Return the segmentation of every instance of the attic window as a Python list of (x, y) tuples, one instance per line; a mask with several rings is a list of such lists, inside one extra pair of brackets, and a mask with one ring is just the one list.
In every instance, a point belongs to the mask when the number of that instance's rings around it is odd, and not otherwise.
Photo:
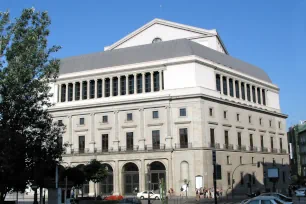
[(157, 37), (153, 39), (152, 43), (162, 42), (161, 41), (163, 40), (161, 38)]

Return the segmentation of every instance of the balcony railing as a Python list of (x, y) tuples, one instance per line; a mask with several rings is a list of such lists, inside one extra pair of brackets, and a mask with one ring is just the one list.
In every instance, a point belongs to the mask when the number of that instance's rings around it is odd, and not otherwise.
[(216, 149), (220, 149), (220, 144), (218, 143), (209, 143), (209, 147), (212, 148)]
[(80, 154), (89, 153), (90, 152), (88, 148), (83, 148), (79, 149), (72, 149), (71, 152), (73, 154)]
[(154, 145), (145, 145), (145, 150), (150, 151), (165, 150), (165, 144), (158, 144)]
[(113, 148), (112, 147), (110, 148), (95, 148), (95, 153), (106, 153), (113, 152)]
[(249, 146), (249, 151), (256, 152), (257, 151), (257, 147), (251, 146)]
[(286, 149), (282, 149), (281, 152), (283, 154), (287, 154), (287, 150)]
[(259, 150), (261, 152), (268, 152), (268, 148), (264, 147), (260, 147)]
[(191, 143), (176, 143), (175, 146), (176, 149), (187, 148), (191, 148), (192, 147)]
[(237, 145), (236, 150), (241, 151), (246, 151), (246, 146), (244, 145)]
[(121, 146), (119, 147), (119, 151), (123, 152), (124, 151), (129, 151), (127, 152), (132, 151), (138, 151), (139, 150), (139, 146), (137, 145), (133, 145), (135, 146)]
[(223, 144), (223, 148), (227, 150), (233, 150), (233, 145), (231, 144)]
[(276, 153), (278, 152), (276, 148), (273, 148), (271, 152)]

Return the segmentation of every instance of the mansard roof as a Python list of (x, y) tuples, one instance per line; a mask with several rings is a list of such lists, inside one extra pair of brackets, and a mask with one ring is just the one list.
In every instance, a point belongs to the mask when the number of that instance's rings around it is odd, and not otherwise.
[(194, 55), (225, 66), (258, 79), (271, 83), (273, 83), (266, 72), (255, 66), (230, 56), (214, 50), (187, 39), (179, 39), (177, 40), (167, 41), (156, 43), (143, 45), (117, 49), (95, 53), (61, 59), (60, 74), (64, 74), (110, 67), (147, 62), (167, 59)]

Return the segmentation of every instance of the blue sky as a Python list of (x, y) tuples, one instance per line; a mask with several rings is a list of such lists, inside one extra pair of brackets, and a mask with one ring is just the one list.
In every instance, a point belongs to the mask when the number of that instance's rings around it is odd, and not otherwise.
[(280, 99), (282, 111), (289, 116), (287, 123), (288, 127), (302, 120), (306, 120), (306, 110), (305, 106), (306, 96), (305, 92), (306, 86), (306, 68), (306, 38), (306, 1), (264, 0), (249, 1), (239, 0), (210, 1), (206, 0), (151, 0), (115, 0), (107, 1), (89, 0), (85, 1), (73, 0), (54, 0), (50, 1), (34, 0), (2, 0), (0, 6), (0, 12), (9, 9), (13, 17), (18, 16), (23, 8), (34, 6), (37, 10), (47, 10), (52, 20), (51, 33), (49, 40), (50, 44), (56, 44), (64, 47), (56, 56), (64, 57), (102, 51), (104, 46), (112, 44), (129, 33), (155, 18), (160, 18), (207, 29), (217, 29), (231, 56), (233, 56), (263, 68), (269, 75), (273, 82), (279, 86), (281, 91)]

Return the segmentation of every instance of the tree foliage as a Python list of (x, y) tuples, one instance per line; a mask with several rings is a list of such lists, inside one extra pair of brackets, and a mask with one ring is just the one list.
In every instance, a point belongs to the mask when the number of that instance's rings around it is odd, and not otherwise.
[(82, 186), (85, 183), (86, 179), (85, 174), (83, 170), (77, 167), (69, 167), (65, 170), (63, 178), (64, 177), (68, 176), (66, 177), (69, 179), (67, 180), (72, 182), (74, 187), (78, 188)]
[(11, 191), (22, 190), (30, 182), (35, 183), (41, 186), (44, 185), (43, 177), (47, 176), (56, 163), (61, 159), (62, 149), (58, 144), (58, 139), (62, 134), (63, 128), (54, 123), (51, 116), (47, 111), (52, 105), (49, 99), (51, 96), (49, 83), (57, 78), (59, 69), (59, 60), (51, 58), (51, 54), (59, 50), (60, 46), (48, 46), (47, 39), (50, 32), (48, 28), (51, 22), (47, 12), (38, 12), (32, 8), (23, 10), (20, 17), (11, 22), (10, 17), (8, 12), (0, 12), (0, 118), (0, 204), (4, 199), (6, 194)]

